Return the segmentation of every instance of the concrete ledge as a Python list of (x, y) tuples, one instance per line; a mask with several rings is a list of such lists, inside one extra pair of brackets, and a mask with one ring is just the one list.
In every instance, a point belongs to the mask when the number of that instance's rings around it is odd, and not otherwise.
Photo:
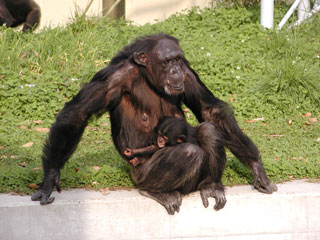
[(5, 194), (0, 194), (0, 239), (5, 240), (28, 239), (37, 240), (41, 239), (58, 240), (64, 239), (69, 240), (122, 239), (203, 239), (244, 240), (307, 239), (320, 240), (320, 184), (300, 180), (278, 185), (278, 192), (271, 195), (262, 194), (254, 190), (249, 186), (242, 186), (227, 188), (226, 195), (228, 201), (224, 209), (217, 212), (213, 210), (214, 199), (207, 209), (203, 207), (198, 191), (183, 198), (183, 202), (179, 213), (173, 216), (169, 216), (164, 208), (153, 200), (140, 196), (136, 190), (128, 191), (124, 190), (112, 191), (106, 197), (99, 192), (80, 190), (65, 191), (61, 194), (53, 193), (56, 199), (52, 205), (42, 206), (35, 202), (30, 201), (30, 196), (16, 196)]

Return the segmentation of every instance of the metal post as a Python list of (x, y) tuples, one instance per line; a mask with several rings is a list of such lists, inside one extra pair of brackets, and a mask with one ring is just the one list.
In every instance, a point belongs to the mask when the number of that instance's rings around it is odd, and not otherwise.
[(103, 15), (105, 15), (109, 17), (111, 19), (118, 19), (125, 15), (125, 0), (103, 0)]
[(314, 13), (320, 11), (320, 0), (316, 0), (312, 10)]
[(298, 9), (298, 21), (297, 21), (293, 24), (288, 27), (291, 27), (296, 26), (300, 24), (310, 17), (315, 13), (319, 12), (320, 10), (320, 0), (315, 0), (315, 2), (313, 6), (313, 8), (310, 12), (310, 1), (308, 0), (296, 0), (290, 8), (279, 24), (278, 27), (280, 30), (294, 12), (297, 7)]
[(261, 0), (261, 14), (260, 21), (261, 25), (265, 27), (265, 28), (269, 28), (269, 29), (273, 28), (274, 9), (274, 0)]
[(299, 21), (303, 21), (305, 19), (309, 17), (310, 13), (310, 4), (309, 0), (301, 0), (300, 4), (298, 6), (298, 19)]
[(278, 30), (279, 28), (280, 30), (287, 21), (293, 13), (296, 8), (297, 8), (301, 1), (302, 0), (296, 0), (285, 15), (281, 21), (278, 26)]

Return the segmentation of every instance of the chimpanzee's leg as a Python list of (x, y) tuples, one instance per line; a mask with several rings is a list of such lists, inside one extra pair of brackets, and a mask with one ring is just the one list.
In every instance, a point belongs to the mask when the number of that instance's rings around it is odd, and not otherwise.
[(40, 22), (41, 13), (40, 8), (37, 4), (34, 3), (34, 5), (32, 9), (28, 14), (23, 27), (22, 30), (24, 32), (31, 30), (34, 28), (38, 27), (37, 26)]
[(220, 135), (223, 140), (223, 143), (239, 160), (250, 168), (253, 174), (254, 178), (254, 187), (258, 190), (264, 193), (271, 193), (278, 190), (277, 189), (276, 185), (271, 183), (267, 176), (262, 164), (260, 155), (258, 149), (248, 136), (245, 135), (239, 127), (233, 115), (232, 111), (228, 105), (224, 102), (220, 100), (218, 102), (208, 113), (211, 117), (210, 116), (210, 121), (216, 128)]
[(169, 214), (173, 215), (177, 211), (178, 213), (181, 202), (181, 193), (187, 193), (196, 190), (197, 183), (199, 176), (203, 157), (203, 153), (199, 146), (187, 143), (183, 143), (170, 147), (166, 147), (158, 151), (149, 159), (144, 163), (132, 169), (133, 178), (136, 182), (141, 194), (157, 201), (165, 207)]
[(55, 198), (49, 198), (55, 186), (60, 193), (60, 187), (59, 183), (60, 179), (60, 170), (76, 148), (80, 140), (84, 130), (91, 115), (105, 108), (106, 101), (105, 98), (106, 94), (102, 82), (93, 82), (95, 83), (90, 83), (84, 86), (80, 92), (70, 102), (69, 101), (58, 115), (55, 123), (51, 126), (49, 137), (44, 145), (42, 159), (44, 174), (44, 179), (38, 191), (32, 195), (32, 201), (40, 201), (41, 205), (49, 204), (53, 202)]
[(204, 153), (204, 157), (202, 166), (201, 171), (200, 181), (198, 186), (204, 206), (207, 207), (209, 206), (208, 198), (211, 197), (215, 198), (216, 202), (214, 209), (219, 210), (225, 206), (226, 202), (224, 188), (221, 181), (222, 175), (225, 168), (226, 160), (226, 156), (224, 148), (222, 144), (220, 135), (219, 134), (211, 123), (201, 123), (198, 128), (197, 138)]
[(15, 21), (15, 19), (11, 14), (9, 10), (6, 5), (7, 4), (5, 4), (1, 1), (0, 11), (1, 23), (2, 24), (6, 24), (7, 27), (12, 27)]

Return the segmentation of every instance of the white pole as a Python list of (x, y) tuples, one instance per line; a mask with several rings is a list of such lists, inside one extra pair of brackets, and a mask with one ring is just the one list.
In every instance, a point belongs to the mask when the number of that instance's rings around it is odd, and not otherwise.
[(310, 4), (309, 0), (302, 0), (298, 6), (298, 19), (299, 21), (303, 21), (304, 19), (308, 18), (311, 13), (310, 12)]
[(286, 14), (281, 21), (278, 26), (278, 30), (279, 28), (280, 30), (287, 21), (290, 17), (294, 11), (298, 6), (300, 4), (301, 0), (296, 0)]
[(312, 10), (310, 12), (310, 1), (308, 0), (295, 0), (295, 1), (286, 14), (281, 21), (278, 26), (278, 29), (281, 29), (293, 13), (298, 6), (298, 21), (295, 23), (289, 26), (290, 27), (299, 25), (301, 23), (312, 16), (315, 12), (316, 13), (320, 11), (320, 0), (315, 0), (315, 2)]
[(315, 13), (315, 12), (320, 11), (320, 0), (316, 0), (313, 7), (312, 11)]
[(269, 28), (269, 29), (273, 28), (274, 9), (274, 0), (261, 0), (261, 14), (260, 21), (261, 25), (265, 27), (265, 28)]
[[(304, 21), (312, 16), (313, 14), (318, 12), (319, 10), (320, 12), (320, 0), (316, 0), (314, 4), (313, 8), (310, 12), (310, 4), (309, 0), (307, 1), (309, 2), (303, 3), (307, 0), (302, 0), (298, 7), (298, 21), (291, 26), (296, 26), (300, 24)], [(300, 10), (300, 14), (299, 12)]]

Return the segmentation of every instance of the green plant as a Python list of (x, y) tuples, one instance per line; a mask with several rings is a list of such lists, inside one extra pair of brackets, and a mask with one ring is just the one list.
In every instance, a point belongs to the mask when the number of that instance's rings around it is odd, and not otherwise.
[[(259, 24), (259, 7), (245, 7), (239, 5), (232, 7), (224, 7), (200, 10), (196, 8), (173, 15), (168, 20), (151, 25), (135, 26), (123, 20), (111, 21), (106, 18), (78, 18), (66, 26), (43, 30), (37, 34), (24, 34), (0, 26), (0, 192), (10, 192), (31, 193), (35, 184), (39, 184), (42, 178), (41, 161), (41, 150), (48, 133), (38, 130), (49, 128), (58, 112), (96, 72), (106, 66), (117, 52), (137, 36), (163, 32), (173, 35), (178, 38), (188, 60), (203, 81), (215, 95), (231, 105), (241, 128), (256, 144), (260, 150), (267, 173), (273, 181), (282, 181), (295, 178), (320, 178), (320, 114), (319, 110), (320, 42), (320, 17), (316, 15), (312, 21), (295, 28), (281, 31), (265, 30)], [(62, 184), (64, 188), (79, 187), (101, 188), (123, 186), (133, 187), (129, 167), (113, 147), (108, 114), (98, 118), (93, 118), (83, 136), (78, 148), (62, 170)], [(252, 183), (251, 172), (237, 160), (232, 154), (228, 153), (226, 170), (222, 181), (228, 185)], [(276, 4), (275, 22), (279, 22), (289, 6)], [(194, 116), (184, 105), (186, 119), (193, 124), (198, 124)], [(247, 121), (263, 117), (263, 121), (253, 122)], [(31, 147), (22, 147), (27, 143), (31, 143)]]

